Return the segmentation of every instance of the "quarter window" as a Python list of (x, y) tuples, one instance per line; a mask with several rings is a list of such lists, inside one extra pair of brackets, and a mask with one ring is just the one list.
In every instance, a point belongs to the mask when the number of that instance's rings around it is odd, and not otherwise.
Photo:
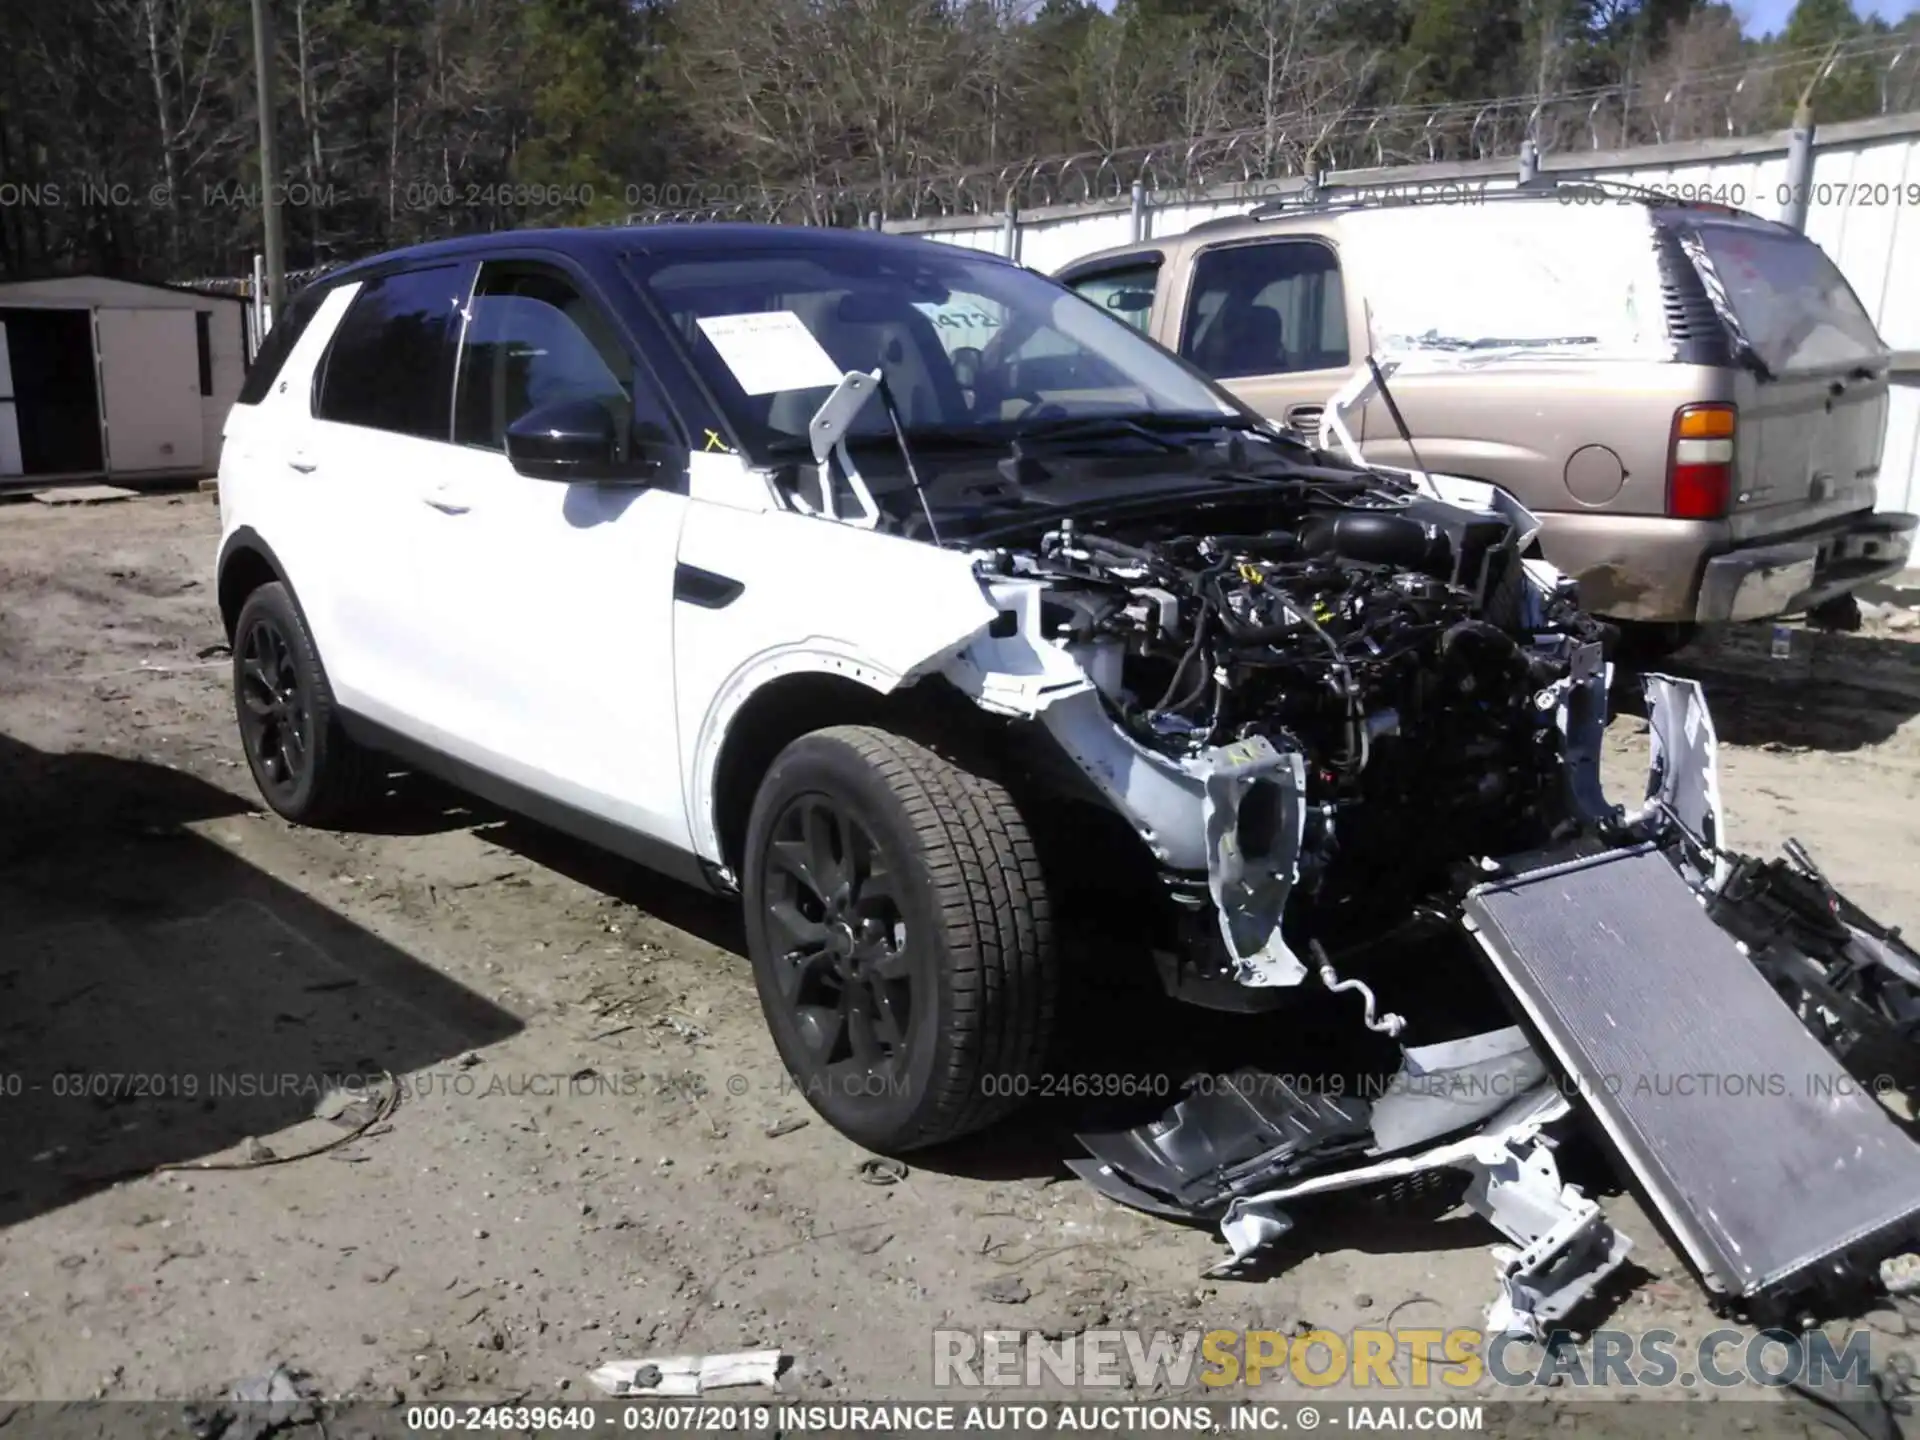
[(245, 379), (236, 399), (236, 404), (257, 405), (265, 398), (299, 338), (329, 292), (328, 287), (316, 284), (303, 291), (291, 304), (286, 306), (266, 334), (249, 364)]
[(1217, 380), (1342, 368), (1351, 364), (1345, 316), (1344, 295), (1338, 261), (1331, 247), (1313, 240), (1290, 240), (1219, 248), (1203, 253), (1194, 267), (1193, 287), (1181, 343), (1181, 353)]
[(485, 265), (471, 304), (458, 366), (454, 436), (457, 443), (503, 451), (506, 428), (531, 410), (554, 402), (586, 400), (606, 406), (624, 441), (633, 412), (634, 365), (607, 316), (568, 280), (544, 268), (510, 264)]
[(1158, 261), (1084, 276), (1069, 281), (1070, 287), (1085, 298), (1144, 333), (1149, 329), (1159, 266)]
[(447, 439), (449, 425), (446, 357), (450, 324), (462, 299), (461, 286), (465, 266), (449, 265), (382, 276), (365, 283), (341, 321), (328, 353), (316, 412), (321, 419), (431, 439)]

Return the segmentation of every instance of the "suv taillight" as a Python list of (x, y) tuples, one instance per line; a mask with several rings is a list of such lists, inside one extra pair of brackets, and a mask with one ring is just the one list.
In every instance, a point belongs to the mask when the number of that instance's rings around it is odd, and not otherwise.
[(1736, 409), (1724, 403), (1682, 406), (1676, 413), (1670, 443), (1666, 513), (1673, 518), (1712, 519), (1725, 516), (1731, 499), (1735, 448)]

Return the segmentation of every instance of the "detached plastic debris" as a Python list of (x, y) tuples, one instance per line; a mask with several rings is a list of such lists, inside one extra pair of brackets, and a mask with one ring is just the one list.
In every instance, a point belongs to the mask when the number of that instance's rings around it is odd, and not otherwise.
[(301, 1384), (301, 1378), (283, 1365), (276, 1365), (270, 1372), (235, 1383), (220, 1402), (187, 1409), (187, 1421), (193, 1434), (203, 1440), (257, 1440), (289, 1427), (310, 1423), (318, 1417), (313, 1398)]
[(613, 1396), (652, 1395), (680, 1397), (699, 1395), (706, 1390), (751, 1385), (775, 1387), (783, 1356), (779, 1349), (722, 1354), (663, 1357), (607, 1362), (590, 1373), (587, 1379), (604, 1392)]

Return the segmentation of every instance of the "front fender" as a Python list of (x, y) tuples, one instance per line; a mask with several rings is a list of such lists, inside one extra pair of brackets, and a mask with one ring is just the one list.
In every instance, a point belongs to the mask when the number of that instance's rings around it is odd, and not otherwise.
[(693, 847), (700, 857), (722, 864), (724, 859), (715, 810), (716, 782), (719, 764), (734, 723), (749, 701), (766, 686), (795, 676), (818, 675), (853, 681), (884, 697), (910, 678), (839, 642), (817, 638), (808, 641), (774, 648), (754, 656), (729, 675), (707, 709), (694, 736), (688, 771), (687, 805)]

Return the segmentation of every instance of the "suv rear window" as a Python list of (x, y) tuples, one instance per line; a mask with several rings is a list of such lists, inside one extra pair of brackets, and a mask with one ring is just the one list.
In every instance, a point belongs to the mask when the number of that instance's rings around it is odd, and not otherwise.
[(1700, 242), (1725, 293), (1726, 300), (1755, 354), (1770, 370), (1779, 373), (1869, 362), (1885, 358), (1888, 349), (1847, 281), (1819, 247), (1802, 236), (1735, 225), (1704, 223), (1695, 228)]
[(464, 296), (459, 292), (466, 267), (455, 264), (389, 274), (364, 283), (331, 340), (315, 412), (323, 420), (445, 441), (451, 432), (448, 329)]

